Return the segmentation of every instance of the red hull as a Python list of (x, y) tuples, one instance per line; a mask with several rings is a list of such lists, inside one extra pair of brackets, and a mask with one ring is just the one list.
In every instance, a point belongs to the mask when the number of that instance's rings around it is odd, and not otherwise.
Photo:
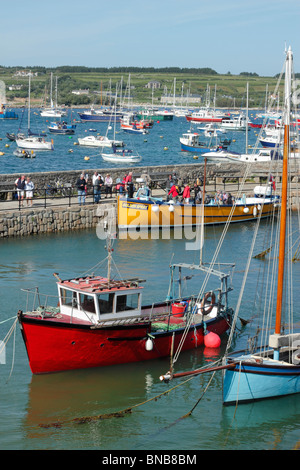
[[(107, 366), (156, 359), (170, 355), (173, 332), (175, 332), (174, 348), (177, 347), (184, 331), (184, 327), (173, 331), (151, 333), (155, 345), (151, 351), (147, 351), (145, 346), (150, 330), (150, 324), (138, 324), (134, 326), (123, 326), (91, 329), (89, 325), (79, 324), (68, 324), (55, 319), (47, 320), (32, 318), (21, 315), (19, 319), (32, 373), (38, 374), (77, 369)], [(190, 329), (184, 344), (183, 350), (193, 349), (202, 345), (204, 340), (203, 324), (201, 323)], [(207, 331), (212, 331), (220, 335), (228, 329), (230, 323), (229, 318), (219, 317), (206, 322)]]
[(186, 116), (187, 121), (202, 122), (222, 122), (222, 118), (213, 117), (209, 118), (210, 117), (204, 118), (197, 118), (190, 116)]

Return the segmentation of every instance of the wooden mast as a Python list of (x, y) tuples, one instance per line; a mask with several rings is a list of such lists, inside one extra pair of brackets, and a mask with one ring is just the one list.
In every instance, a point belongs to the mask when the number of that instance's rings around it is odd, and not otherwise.
[(276, 313), (275, 334), (281, 334), (282, 301), (283, 295), (284, 271), (285, 253), (286, 231), (287, 205), (288, 170), (288, 162), (290, 142), (289, 130), (290, 122), (290, 109), (291, 87), (291, 76), (292, 54), (291, 47), (287, 52), (285, 72), (285, 105), (284, 128), (284, 148), (283, 157), (282, 180), (281, 207), (280, 230), (279, 252), (278, 271), (277, 299), (276, 308)]

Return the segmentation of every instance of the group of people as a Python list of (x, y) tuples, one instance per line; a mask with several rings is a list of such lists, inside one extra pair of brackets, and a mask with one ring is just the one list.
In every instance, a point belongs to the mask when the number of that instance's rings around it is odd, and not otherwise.
[[(203, 197), (203, 192), (201, 186), (203, 184), (201, 180), (197, 178), (197, 180), (194, 184), (193, 189), (188, 183), (184, 183), (182, 190), (175, 172), (174, 172), (172, 176), (170, 173), (167, 182), (167, 187), (168, 193), (167, 200), (173, 200), (174, 203), (181, 202), (185, 204), (189, 204), (191, 202), (195, 204), (201, 204)], [(224, 191), (218, 190), (214, 197), (206, 197), (204, 202), (219, 205), (232, 205), (234, 202), (234, 198), (231, 193), (228, 193)]]
[[(95, 171), (92, 178), (92, 184), (94, 200), (95, 203), (99, 203), (103, 194), (105, 194), (105, 198), (112, 197), (113, 187), (113, 179), (108, 172), (104, 178), (99, 172)], [(133, 187), (132, 172), (127, 172), (121, 181), (120, 177), (116, 181), (116, 191), (121, 194), (126, 192), (130, 198), (131, 196), (132, 198), (134, 189)], [(89, 176), (83, 172), (82, 172), (76, 183), (77, 188), (78, 192), (78, 201), (79, 205), (84, 205), (85, 203), (87, 192), (88, 182)]]
[(133, 194), (134, 190), (132, 172), (130, 171), (131, 172), (126, 172), (122, 180), (119, 177), (116, 182), (116, 190), (119, 194), (123, 194), (127, 193), (128, 197), (133, 197)]
[(231, 193), (227, 193), (224, 191), (218, 190), (215, 195), (214, 200), (215, 204), (220, 205), (232, 205), (234, 201), (234, 199)]
[[(113, 180), (110, 174), (108, 172), (104, 178), (101, 174), (95, 171), (92, 178), (92, 182), (94, 201), (95, 203), (99, 203), (104, 189), (105, 193), (105, 197), (112, 197)], [(87, 191), (89, 175), (82, 172), (76, 183), (78, 194), (78, 201), (79, 205), (84, 205), (86, 200)]]
[(181, 196), (181, 202), (188, 204), (193, 200), (194, 203), (202, 203), (202, 192), (199, 180), (195, 183), (193, 189), (194, 193), (194, 197), (192, 197), (192, 189), (188, 183), (184, 183), (183, 191), (179, 185), (179, 181), (175, 172), (172, 175), (170, 174), (167, 181), (168, 200), (173, 200), (175, 203), (179, 201), (179, 197)]
[(25, 175), (21, 175), (15, 182), (15, 186), (17, 191), (17, 196), (20, 206), (23, 206), (24, 196), (25, 196), (27, 202), (27, 206), (32, 206), (33, 202), (33, 197), (34, 183), (32, 182), (30, 177), (25, 178)]

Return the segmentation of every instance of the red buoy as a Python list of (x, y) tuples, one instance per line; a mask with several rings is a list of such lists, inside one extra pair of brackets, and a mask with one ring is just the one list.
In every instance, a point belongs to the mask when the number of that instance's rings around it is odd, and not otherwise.
[(221, 339), (220, 338), (217, 334), (212, 332), (208, 332), (204, 337), (204, 345), (209, 348), (216, 348), (220, 347), (221, 343)]

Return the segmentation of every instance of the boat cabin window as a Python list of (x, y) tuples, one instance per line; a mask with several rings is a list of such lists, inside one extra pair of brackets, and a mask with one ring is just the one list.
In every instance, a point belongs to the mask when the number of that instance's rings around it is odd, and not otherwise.
[(94, 296), (89, 295), (81, 293), (80, 292), (79, 297), (80, 305), (83, 310), (90, 313), (96, 313), (95, 309)]
[(99, 295), (98, 296), (98, 300), (100, 312), (100, 314), (108, 313), (112, 313), (113, 311), (113, 307), (114, 293), (107, 293)]
[(69, 290), (62, 288), (60, 290), (61, 301), (61, 305), (64, 305), (70, 307), (76, 308), (78, 307), (77, 300), (77, 293)]
[(136, 310), (139, 306), (139, 295), (140, 294), (136, 293), (135, 294), (131, 294), (119, 295), (116, 296), (116, 313), (128, 310)]

